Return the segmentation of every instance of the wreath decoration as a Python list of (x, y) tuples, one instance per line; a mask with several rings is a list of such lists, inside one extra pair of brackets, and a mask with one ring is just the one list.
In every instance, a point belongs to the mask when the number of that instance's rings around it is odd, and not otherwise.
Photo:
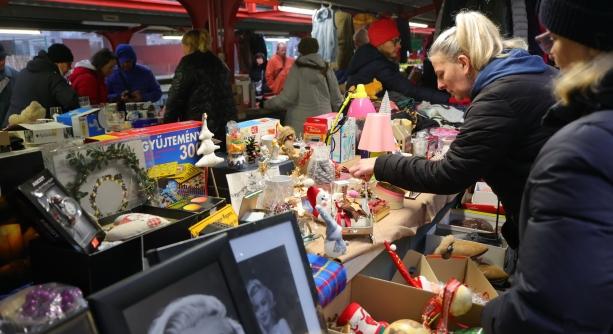
[(87, 193), (80, 191), (81, 187), (91, 172), (101, 169), (107, 166), (112, 162), (121, 161), (134, 172), (139, 189), (146, 197), (148, 201), (153, 201), (155, 194), (155, 181), (149, 178), (145, 169), (140, 167), (138, 158), (132, 148), (122, 143), (115, 143), (107, 146), (106, 149), (100, 146), (86, 149), (85, 154), (81, 151), (76, 151), (70, 152), (67, 156), (67, 160), (70, 167), (76, 171), (75, 180), (67, 184), (67, 190), (73, 198), (79, 200), (87, 196)]
[(119, 211), (126, 211), (128, 204), (128, 190), (126, 185), (121, 174), (111, 175), (110, 174), (99, 178), (96, 181), (89, 196), (89, 201), (91, 206), (94, 211), (94, 216), (101, 219), (102, 215), (98, 206), (96, 200), (98, 192), (98, 188), (105, 182), (115, 182), (121, 187), (122, 191), (122, 202)]

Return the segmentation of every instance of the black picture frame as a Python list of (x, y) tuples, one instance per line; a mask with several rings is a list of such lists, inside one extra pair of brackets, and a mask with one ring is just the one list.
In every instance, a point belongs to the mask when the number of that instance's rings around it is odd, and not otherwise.
[[(274, 216), (227, 231), (230, 245), (239, 270), (241, 279), (245, 284), (252, 306), (262, 333), (267, 334), (267, 327), (276, 327), (274, 332), (288, 332), (288, 327), (290, 333), (327, 333), (325, 322), (321, 316), (314, 280), (295, 215), (289, 212), (280, 215)], [(268, 313), (260, 309), (263, 304), (271, 305)], [(265, 302), (267, 294), (269, 298)]]
[[(82, 209), (78, 201), (70, 196), (68, 192), (62, 185), (49, 171), (45, 169), (18, 187), (23, 199), (37, 210), (33, 219), (38, 222), (41, 232), (53, 241), (64, 241), (68, 243), (76, 250), (87, 254), (95, 252), (104, 238), (105, 234), (101, 227)], [(32, 217), (32, 212), (27, 214)]]
[[(192, 304), (188, 306), (176, 304), (189, 299), (213, 296), (225, 306), (227, 317), (223, 316), (221, 320), (215, 316), (213, 320), (223, 321), (225, 327), (234, 321), (240, 323), (245, 333), (260, 333), (255, 317), (248, 302), (248, 298), (225, 233), (221, 234), (157, 266), (133, 276), (90, 296), (88, 300), (101, 334), (132, 333), (162, 333), (155, 330), (159, 324), (172, 322), (171, 314), (187, 308), (198, 308), (199, 312), (211, 307), (209, 299), (204, 306)], [(208, 325), (213, 322), (210, 317), (204, 317)], [(189, 318), (202, 319), (201, 313)]]

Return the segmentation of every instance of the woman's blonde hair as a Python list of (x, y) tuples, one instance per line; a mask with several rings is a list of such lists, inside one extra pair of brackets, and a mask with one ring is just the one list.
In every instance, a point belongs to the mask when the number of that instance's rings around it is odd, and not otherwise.
[(570, 104), (572, 95), (579, 93), (586, 96), (590, 91), (594, 92), (607, 72), (613, 70), (613, 52), (601, 52), (591, 60), (575, 64), (571, 68), (566, 71), (555, 81), (554, 92), (559, 101), (564, 105)]
[(209, 50), (210, 40), (210, 33), (206, 30), (191, 30), (183, 35), (182, 40), (182, 44), (188, 46), (191, 52), (197, 51), (205, 52)]
[(429, 57), (440, 53), (449, 59), (453, 59), (462, 54), (469, 58), (474, 69), (478, 72), (482, 70), (493, 58), (506, 56), (503, 52), (504, 49), (515, 48), (527, 49), (527, 44), (524, 40), (517, 38), (505, 40), (502, 37), (498, 28), (493, 22), (480, 12), (474, 11), (465, 11), (457, 14), (455, 18), (455, 26), (444, 31), (438, 36), (429, 51)]

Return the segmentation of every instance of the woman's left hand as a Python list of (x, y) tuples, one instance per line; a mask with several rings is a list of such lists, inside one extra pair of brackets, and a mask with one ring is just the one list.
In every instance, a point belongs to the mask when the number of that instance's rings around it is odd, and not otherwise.
[(361, 159), (358, 163), (353, 166), (349, 168), (349, 172), (353, 177), (360, 178), (367, 181), (373, 176), (374, 169), (376, 158), (370, 158), (366, 159)]

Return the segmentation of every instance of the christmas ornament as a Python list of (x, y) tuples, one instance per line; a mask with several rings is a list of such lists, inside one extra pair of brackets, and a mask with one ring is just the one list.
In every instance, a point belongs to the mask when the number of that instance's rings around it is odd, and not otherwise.
[(251, 136), (247, 138), (246, 143), (246, 148), (247, 162), (250, 164), (254, 164), (259, 159), (260, 155), (260, 148), (255, 141), (255, 136)]
[(202, 128), (200, 132), (199, 138), (201, 141), (200, 146), (197, 152), (198, 155), (202, 155), (201, 159), (194, 166), (202, 168), (209, 167), (213, 167), (220, 163), (224, 161), (224, 159), (215, 155), (214, 151), (220, 148), (219, 146), (214, 144), (212, 140), (213, 138), (213, 134), (208, 128), (207, 122), (208, 116), (206, 113), (203, 113)]
[(407, 319), (402, 319), (392, 323), (385, 329), (384, 334), (431, 334), (431, 331), (418, 322), (413, 320)]
[(355, 333), (368, 334), (383, 334), (388, 324), (385, 322), (379, 322), (373, 319), (371, 315), (360, 305), (352, 301), (345, 309), (337, 319), (337, 325), (342, 326), (349, 325), (350, 329)]

